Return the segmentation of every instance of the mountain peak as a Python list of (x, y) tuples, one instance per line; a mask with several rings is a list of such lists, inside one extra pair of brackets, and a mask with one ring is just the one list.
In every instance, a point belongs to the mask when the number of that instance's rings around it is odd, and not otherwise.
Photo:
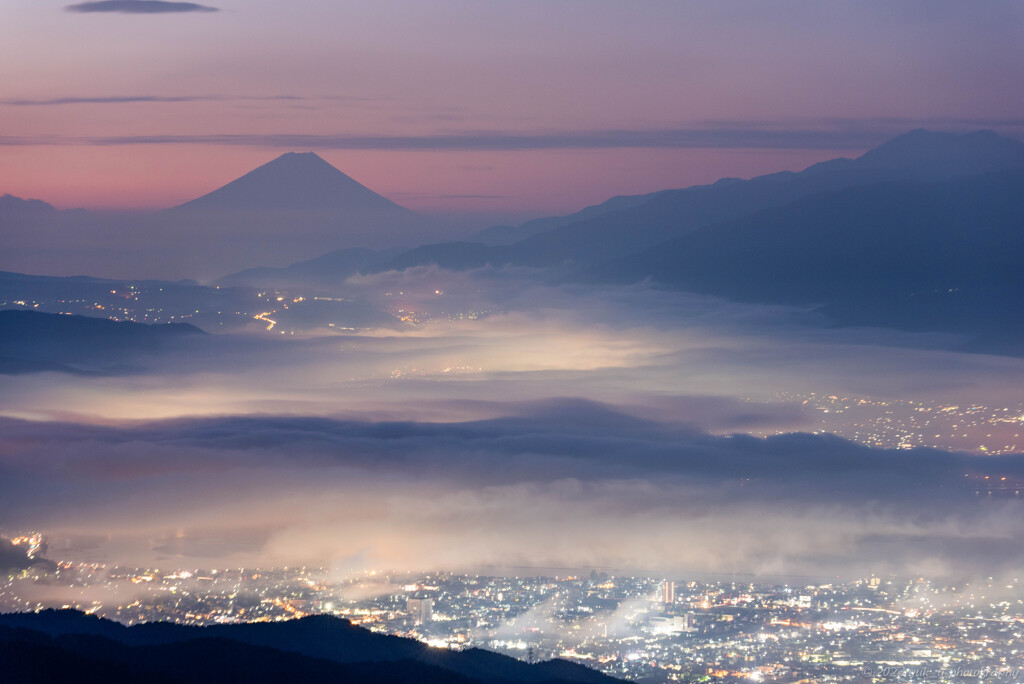
[(964, 175), (1024, 167), (1024, 143), (998, 134), (990, 130), (982, 130), (966, 133), (939, 132), (922, 129), (915, 129), (892, 139), (869, 151), (857, 159), (858, 165), (883, 169), (929, 169), (934, 176)]
[(182, 205), (177, 208), (227, 210), (274, 210), (379, 212), (384, 211), (409, 211), (359, 183), (313, 152), (288, 152), (257, 168), (215, 191)]
[(318, 164), (330, 166), (333, 170), (334, 167), (316, 153), (311, 151), (307, 152), (286, 152), (263, 166), (267, 166), (277, 164)]
[(41, 200), (35, 199), (25, 199), (9, 194), (5, 194), (0, 197), (0, 211), (24, 212), (35, 211), (37, 212), (42, 211), (51, 212), (55, 210), (53, 206)]

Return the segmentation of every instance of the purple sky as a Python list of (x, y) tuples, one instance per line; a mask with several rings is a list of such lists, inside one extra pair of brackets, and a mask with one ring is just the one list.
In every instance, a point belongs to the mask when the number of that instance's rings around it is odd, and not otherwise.
[(910, 2), (800, 3), (539, 1), (495, 2), (375, 2), (211, 0), (199, 6), (119, 0), (66, 7), (67, 0), (6, 0), (0, 29), (0, 192), (44, 199), (62, 207), (163, 207), (195, 198), (287, 150), (314, 150), (359, 181), (411, 208), (436, 212), (524, 215), (573, 210), (608, 197), (805, 166), (824, 158), (855, 155), (889, 137), (920, 126), (943, 130), (987, 128), (1023, 138), (1024, 6), (1017, 2)]

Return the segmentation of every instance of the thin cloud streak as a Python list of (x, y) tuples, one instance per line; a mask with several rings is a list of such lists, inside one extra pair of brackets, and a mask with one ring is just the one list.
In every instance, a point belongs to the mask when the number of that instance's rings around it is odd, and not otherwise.
[[(816, 127), (777, 129), (768, 124), (755, 123), (746, 128), (739, 127), (736, 122), (723, 122), (705, 128), (679, 128), (639, 130), (552, 131), (532, 132), (472, 131), (418, 135), (278, 134), (241, 134), (89, 136), (0, 137), (0, 145), (13, 146), (48, 145), (72, 145), (101, 146), (190, 144), (295, 149), (310, 148), (325, 150), (405, 150), (504, 151), (577, 149), (795, 149), (862, 150), (872, 147), (922, 122), (901, 120), (890, 123), (879, 123), (869, 120), (861, 126), (845, 124), (830, 128)], [(1002, 127), (1024, 127), (1024, 119), (999, 119)], [(949, 127), (964, 125), (977, 126), (979, 122), (964, 120), (948, 120)]]
[(77, 137), (55, 136), (36, 137), (0, 136), (0, 146), (74, 145), (83, 146), (178, 145), (189, 144), (294, 149), (303, 148), (346, 150), (421, 150), (506, 151), (573, 149), (623, 149), (627, 148), (674, 149), (866, 149), (886, 138), (878, 134), (848, 134), (840, 137), (830, 133), (792, 131), (782, 132), (747, 131), (707, 131), (695, 129), (650, 131), (598, 131), (587, 133), (570, 132), (527, 134), (487, 132), (417, 136), (371, 136), (349, 135), (269, 134), (154, 135)]
[(627, 148), (676, 149), (866, 149), (885, 139), (884, 133), (837, 133), (814, 131), (792, 131), (665, 129), (644, 131), (614, 130), (586, 132), (518, 133), (491, 131), (411, 136), (272, 134), (146, 135), (128, 136), (0, 138), (2, 145), (84, 145), (99, 146), (195, 144), (293, 149), (306, 148), (345, 150), (424, 150), (503, 151), (576, 149), (623, 149)]
[(0, 100), (0, 105), (21, 107), (26, 106), (53, 106), (87, 104), (118, 104), (143, 102), (160, 103), (169, 103), (217, 100), (222, 98), (212, 97), (178, 96), (150, 96), (80, 97), (72, 97), (34, 100), (30, 99), (6, 99)]
[(377, 102), (383, 98), (366, 98), (346, 96), (303, 96), (282, 94), (284, 95), (256, 96), (185, 95), (181, 96), (167, 96), (145, 95), (74, 97), (66, 97), (43, 99), (32, 99), (14, 98), (0, 99), (0, 106), (28, 107), (41, 106), (59, 106), (89, 104), (169, 103), (253, 101), (284, 102), (334, 101), (349, 102)]
[(112, 13), (145, 14), (181, 13), (200, 12), (204, 13), (221, 11), (217, 8), (189, 2), (172, 2), (164, 0), (99, 0), (71, 5), (65, 7), (66, 11), (78, 13)]

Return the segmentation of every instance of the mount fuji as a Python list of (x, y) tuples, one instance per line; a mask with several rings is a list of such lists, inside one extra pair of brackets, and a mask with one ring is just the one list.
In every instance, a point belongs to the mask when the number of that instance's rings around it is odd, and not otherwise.
[(397, 217), (410, 217), (414, 213), (365, 187), (312, 152), (302, 153), (288, 152), (214, 191), (176, 207), (170, 211), (229, 210), (278, 210), (389, 213)]

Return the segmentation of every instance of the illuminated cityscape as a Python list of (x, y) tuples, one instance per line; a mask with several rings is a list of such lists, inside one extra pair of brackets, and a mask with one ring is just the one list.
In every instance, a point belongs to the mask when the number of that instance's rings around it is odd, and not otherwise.
[(997, 407), (978, 404), (963, 405), (930, 401), (896, 400), (881, 400), (821, 393), (780, 393), (775, 396), (779, 401), (799, 404), (818, 426), (813, 431), (833, 433), (855, 442), (876, 447), (901, 449), (927, 447), (994, 455), (1019, 453), (1024, 446), (1024, 402), (1008, 407)]
[[(976, 672), (1013, 680), (1024, 665), (1024, 588), (1017, 579), (988, 579), (959, 583), (877, 576), (846, 582), (804, 579), (766, 581), (752, 578), (700, 579), (624, 576), (596, 569), (582, 574), (495, 576), (486, 574), (369, 572), (341, 579), (324, 568), (228, 569), (180, 569), (172, 571), (60, 562), (53, 571), (31, 569), (6, 579), (0, 592), (0, 611), (30, 611), (48, 607), (73, 608), (128, 624), (161, 620), (193, 625), (286, 620), (321, 613), (342, 617), (376, 632), (413, 637), (437, 648), (458, 649), (480, 647), (532, 661), (558, 657), (585, 664), (608, 674), (636, 681), (830, 681), (834, 682), (932, 680), (957, 680)], [(65, 600), (26, 598), (61, 584)]]

